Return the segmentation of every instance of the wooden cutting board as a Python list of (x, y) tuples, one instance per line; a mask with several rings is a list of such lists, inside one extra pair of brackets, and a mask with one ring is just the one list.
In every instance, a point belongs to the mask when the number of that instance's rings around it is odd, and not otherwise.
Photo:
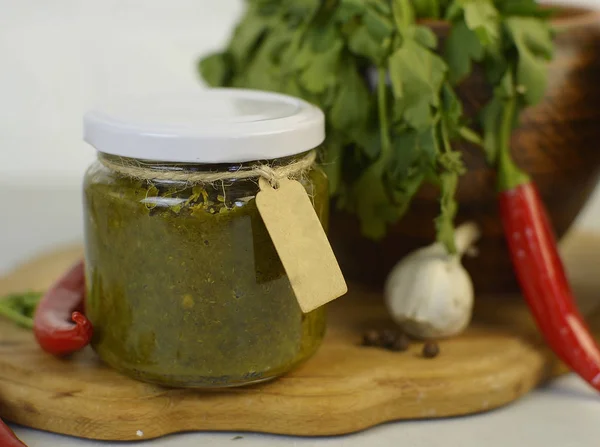
[[(462, 415), (490, 410), (515, 400), (551, 376), (565, 371), (542, 344), (519, 296), (478, 297), (474, 323), (462, 336), (441, 343), (441, 356), (427, 360), (420, 356), (421, 344), (415, 344), (407, 353), (394, 353), (360, 346), (361, 335), (366, 329), (390, 326), (380, 296), (352, 285), (350, 294), (329, 306), (330, 324), (324, 344), (316, 356), (294, 372), (274, 382), (242, 389), (232, 389), (216, 392), (169, 389), (134, 381), (104, 366), (90, 348), (67, 360), (56, 359), (40, 351), (30, 333), (0, 318), (0, 417), (23, 425), (78, 437), (107, 440), (135, 440), (153, 438), (176, 432), (198, 430), (249, 431), (296, 435), (333, 435), (355, 432), (387, 421)], [(573, 234), (564, 246), (564, 254), (574, 285), (585, 309), (594, 307), (600, 280), (595, 267), (600, 259), (600, 236)], [(0, 280), (0, 294), (29, 289), (45, 289), (82, 251), (75, 247), (41, 256)], [(588, 317), (593, 330), (600, 330), (600, 312)]]

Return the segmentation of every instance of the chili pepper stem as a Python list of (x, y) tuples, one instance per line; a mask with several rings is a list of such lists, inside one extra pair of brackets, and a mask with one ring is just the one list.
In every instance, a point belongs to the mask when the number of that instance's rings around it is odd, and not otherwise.
[(514, 118), (516, 113), (517, 99), (513, 97), (505, 101), (505, 106), (502, 118), (500, 138), (500, 144), (498, 158), (498, 188), (499, 192), (511, 190), (520, 185), (527, 183), (531, 181), (528, 175), (515, 165), (511, 157), (510, 147)]

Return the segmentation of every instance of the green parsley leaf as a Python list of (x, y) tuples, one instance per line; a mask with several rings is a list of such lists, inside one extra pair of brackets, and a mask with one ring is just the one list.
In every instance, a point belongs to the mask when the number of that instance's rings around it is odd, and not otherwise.
[(412, 130), (407, 131), (395, 136), (392, 140), (393, 151), (391, 159), (389, 172), (391, 177), (395, 179), (401, 179), (405, 178), (408, 172), (420, 155), (421, 151), (419, 144), (419, 135), (417, 131), (410, 129)]
[(392, 192), (391, 190), (392, 199), (397, 215), (396, 220), (404, 215), (408, 211), (413, 198), (424, 182), (425, 176), (423, 168), (418, 164), (411, 167), (402, 179), (392, 186)]
[(446, 75), (447, 67), (443, 60), (433, 52), (411, 41), (407, 41), (404, 45), (390, 56), (390, 76), (396, 97), (410, 101), (419, 102), (420, 95), (425, 95), (431, 105), (439, 105), (439, 93)]
[(422, 131), (431, 126), (433, 122), (433, 118), (430, 103), (426, 96), (413, 103), (412, 102), (410, 107), (406, 107), (404, 113), (404, 118), (409, 125), (418, 131)]
[(437, 141), (433, 126), (424, 131), (420, 133), (415, 130), (410, 130), (394, 137), (392, 141), (394, 150), (391, 158), (389, 174), (393, 178), (397, 180), (394, 184), (394, 189), (399, 190), (401, 186), (402, 180), (409, 176), (412, 169), (421, 162), (433, 163), (436, 158), (438, 151)]
[(425, 26), (414, 26), (414, 32), (412, 37), (415, 41), (421, 45), (434, 50), (437, 48), (438, 42), (437, 36), (435, 34), (431, 29)]
[(449, 151), (441, 154), (438, 160), (441, 166), (447, 171), (458, 175), (462, 175), (466, 172), (465, 169), (464, 163), (462, 160), (462, 154), (457, 151)]
[(280, 24), (275, 27), (262, 39), (261, 44), (257, 49), (253, 58), (244, 66), (244, 70), (238, 71), (232, 80), (231, 84), (235, 87), (242, 87), (282, 92), (283, 78), (286, 73), (281, 67), (282, 60), (289, 59), (288, 52), (291, 48), (291, 44), (294, 38), (294, 32), (290, 31), (286, 24)]
[(397, 28), (402, 34), (409, 27), (413, 25), (415, 21), (415, 13), (412, 5), (410, 0), (392, 0), (392, 9), (395, 22)]
[(337, 80), (335, 75), (338, 75), (338, 67), (340, 63), (343, 46), (342, 40), (338, 40), (333, 41), (328, 51), (314, 53), (309, 64), (301, 73), (299, 79), (300, 84), (308, 91), (314, 93), (323, 93), (326, 88), (335, 84)]
[(389, 37), (392, 33), (394, 29), (392, 21), (373, 8), (367, 8), (363, 17), (363, 22), (370, 34), (376, 39), (383, 40)]
[(519, 59), (517, 67), (517, 91), (523, 95), (527, 103), (531, 105), (537, 104), (543, 98), (547, 83), (547, 70), (548, 62), (552, 56), (552, 39), (549, 25), (532, 18), (512, 17), (506, 20), (506, 28), (511, 36), (519, 55)]
[(368, 5), (368, 6), (372, 8), (381, 14), (387, 17), (391, 17), (392, 11), (389, 0), (364, 0)]
[(433, 52), (412, 41), (405, 41), (403, 45), (391, 55), (389, 62), (390, 76), (394, 94), (398, 101), (403, 102), (403, 112), (406, 120), (414, 127), (421, 130), (430, 125), (432, 120), (432, 114), (429, 106), (438, 106), (440, 90), (446, 75), (447, 67), (443, 60)]
[(298, 17), (300, 20), (309, 19), (313, 17), (321, 6), (321, 0), (286, 0), (284, 6), (286, 11), (291, 15)]
[(230, 71), (229, 69), (230, 65), (227, 61), (228, 53), (216, 53), (204, 58), (199, 61), (199, 69), (205, 81), (211, 86), (220, 86), (228, 83), (228, 79), (230, 75)]
[[(354, 128), (350, 134), (357, 144), (363, 154), (370, 160), (374, 161), (381, 155), (381, 140), (379, 131), (377, 127), (377, 123), (368, 122), (364, 128)], [(368, 115), (374, 115), (371, 110)]]
[(472, 61), (482, 61), (484, 54), (484, 49), (474, 32), (468, 28), (465, 22), (461, 20), (453, 26), (447, 40), (445, 51), (446, 59), (448, 63), (450, 79), (454, 84), (464, 79), (472, 71)]
[(354, 66), (348, 63), (337, 74), (341, 83), (338, 88), (337, 93), (330, 114), (330, 123), (335, 129), (346, 130), (357, 128), (363, 128), (369, 115), (371, 97), (364, 80), (359, 74)]
[(449, 136), (451, 138), (455, 137), (461, 126), (461, 121), (463, 117), (463, 109), (462, 104), (455, 92), (448, 83), (445, 83), (442, 88), (442, 107), (444, 115), (444, 119), (448, 128)]
[(358, 16), (364, 14), (366, 7), (365, 0), (340, 0), (339, 6), (336, 8), (335, 15), (335, 19), (340, 22), (345, 23), (350, 21)]
[(526, 16), (546, 19), (552, 16), (555, 12), (555, 8), (546, 7), (542, 8), (540, 4), (535, 0), (503, 0), (497, 4), (499, 11), (505, 16)]
[(464, 4), (464, 19), (467, 27), (476, 33), (483, 46), (493, 45), (498, 41), (500, 36), (499, 21), (499, 14), (492, 1), (493, 0), (470, 0)]
[(261, 37), (267, 32), (269, 25), (269, 21), (263, 20), (257, 8), (251, 6), (246, 13), (235, 29), (234, 33), (229, 46), (228, 51), (236, 65), (241, 65), (253, 57), (257, 45)]
[(463, 14), (463, 4), (464, 0), (453, 0), (448, 7), (443, 15), (446, 21), (454, 22), (462, 18)]
[(458, 135), (464, 140), (476, 146), (483, 147), (484, 145), (484, 141), (478, 133), (466, 126), (462, 126), (459, 129)]
[(416, 16), (420, 18), (436, 19), (440, 18), (441, 14), (441, 5), (439, 0), (412, 0)]
[(302, 97), (310, 100), (308, 92), (304, 89), (302, 87), (299, 83), (298, 79), (294, 77), (289, 76), (282, 80), (281, 87), (281, 91), (289, 95), (297, 97)]
[(375, 65), (380, 65), (386, 56), (386, 51), (382, 41), (373, 37), (364, 25), (359, 25), (349, 37), (348, 43), (350, 51), (359, 56), (365, 57), (372, 61)]
[(393, 222), (399, 217), (394, 207), (391, 207), (387, 189), (385, 188), (383, 174), (383, 164), (379, 161), (366, 168), (361, 176), (354, 186), (353, 191), (356, 203), (356, 211), (360, 219), (361, 230), (364, 235), (373, 239), (380, 239), (385, 235), (387, 228), (387, 224)]

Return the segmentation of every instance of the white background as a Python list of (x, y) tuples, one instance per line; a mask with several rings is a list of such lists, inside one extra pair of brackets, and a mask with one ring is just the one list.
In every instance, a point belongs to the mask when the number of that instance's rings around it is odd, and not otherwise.
[[(81, 142), (81, 117), (96, 101), (121, 94), (195, 89), (201, 86), (194, 66), (200, 54), (222, 47), (241, 10), (242, 0), (0, 0), (0, 275), (24, 258), (62, 243), (79, 240), (81, 236), (79, 186), (84, 169), (94, 157), (93, 151)], [(557, 446), (590, 447), (600, 445), (600, 403), (596, 394), (575, 377), (570, 375), (506, 408), (484, 415), (449, 420), (390, 424), (353, 436), (328, 439), (303, 439), (243, 434), (245, 439), (232, 441), (234, 434), (189, 434), (170, 437), (143, 445), (161, 446), (232, 445), (364, 446), (451, 447)], [(75, 439), (48, 435), (17, 427), (17, 433), (31, 446), (106, 446), (114, 444), (84, 442)], [(598, 192), (582, 216), (579, 226), (600, 228), (600, 196)]]
[(202, 84), (194, 68), (199, 55), (223, 47), (243, 5), (240, 0), (0, 0), (0, 177), (27, 176), (66, 183), (78, 182), (84, 169), (94, 157), (93, 151), (81, 143), (81, 115), (99, 100), (128, 93), (166, 92), (199, 88)]

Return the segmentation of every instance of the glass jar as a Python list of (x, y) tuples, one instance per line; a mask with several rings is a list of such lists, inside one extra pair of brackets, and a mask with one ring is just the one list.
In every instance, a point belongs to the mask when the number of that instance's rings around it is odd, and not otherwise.
[[(267, 163), (274, 168), (306, 159), (325, 137), (322, 112), (307, 103), (286, 96), (238, 90), (216, 89), (177, 102), (156, 100), (125, 106), (125, 112), (93, 112), (85, 116), (85, 140), (98, 150), (98, 159), (87, 171), (84, 183), (84, 209), (87, 294), (86, 312), (95, 329), (92, 347), (107, 364), (137, 379), (169, 386), (196, 387), (222, 387), (243, 385), (272, 379), (292, 369), (315, 353), (325, 333), (324, 307), (303, 315), (256, 205), (257, 178), (236, 178), (237, 174)], [(301, 180), (323, 225), (327, 226), (328, 204), (327, 180), (322, 170), (314, 165), (302, 171)], [(203, 174), (228, 173), (227, 180), (199, 183), (191, 180)]]

